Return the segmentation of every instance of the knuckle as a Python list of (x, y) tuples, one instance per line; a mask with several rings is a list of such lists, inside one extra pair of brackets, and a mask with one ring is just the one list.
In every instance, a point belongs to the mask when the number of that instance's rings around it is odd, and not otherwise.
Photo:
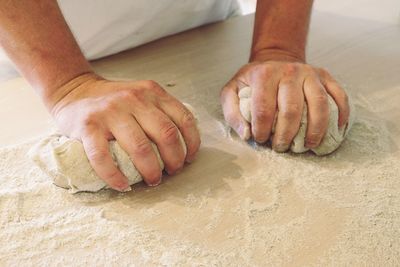
[(310, 65), (306, 64), (303, 64), (303, 69), (309, 73), (312, 73), (313, 76), (317, 75), (316, 74), (315, 68)]
[(165, 122), (163, 126), (162, 124), (161, 131), (161, 139), (167, 144), (172, 144), (177, 143), (179, 138), (178, 135), (178, 130), (175, 125), (171, 122)]
[(272, 117), (266, 109), (264, 109), (260, 108), (262, 109), (257, 109), (254, 113), (253, 118), (254, 116), (255, 121), (260, 122), (265, 122), (269, 121)]
[(321, 91), (317, 94), (314, 95), (314, 99), (317, 104), (323, 107), (328, 107), (328, 97), (326, 93), (327, 92), (322, 91), (322, 88)]
[(272, 117), (270, 110), (271, 108), (269, 105), (263, 102), (257, 100), (255, 109), (252, 115), (255, 119), (257, 121), (267, 121), (271, 119)]
[(267, 76), (273, 72), (274, 68), (271, 64), (265, 63), (264, 64), (260, 64), (254, 67), (256, 71), (262, 74)]
[(142, 81), (142, 82), (144, 86), (145, 87), (150, 88), (159, 87), (159, 84), (153, 80), (146, 80)]
[(287, 119), (291, 119), (295, 118), (300, 115), (301, 111), (302, 112), (301, 108), (299, 104), (291, 103), (289, 104), (287, 104), (284, 109), (281, 110), (282, 114), (283, 117)]
[(108, 112), (112, 112), (117, 110), (118, 108), (118, 103), (115, 101), (111, 100), (107, 102), (106, 102), (103, 107), (103, 111)]
[(318, 68), (317, 70), (320, 76), (324, 78), (330, 77), (329, 76), (329, 71), (325, 68)]
[(166, 92), (164, 88), (162, 87), (156, 82), (152, 80), (145, 80), (144, 83), (144, 87), (145, 87), (151, 90), (157, 94), (159, 95), (163, 95), (167, 93)]
[(83, 128), (90, 130), (96, 127), (98, 119), (99, 113), (95, 111), (90, 111), (92, 112), (88, 112), (83, 118), (82, 125), (83, 123)]
[(119, 94), (122, 99), (130, 102), (136, 101), (138, 98), (138, 96), (143, 92), (139, 89), (130, 89), (126, 90), (122, 90)]
[(87, 156), (90, 160), (99, 164), (104, 163), (109, 155), (109, 151), (105, 149), (98, 149), (92, 148), (86, 151)]
[(153, 150), (153, 149), (148, 139), (144, 138), (136, 138), (133, 143), (132, 146), (132, 150), (134, 155), (141, 157), (141, 156), (145, 156), (152, 152)]
[(284, 67), (284, 71), (285, 75), (290, 76), (295, 74), (299, 71), (300, 65), (297, 63), (287, 63)]
[(183, 127), (193, 127), (195, 125), (196, 121), (195, 117), (194, 116), (188, 109), (184, 108), (183, 110), (182, 119), (182, 123)]

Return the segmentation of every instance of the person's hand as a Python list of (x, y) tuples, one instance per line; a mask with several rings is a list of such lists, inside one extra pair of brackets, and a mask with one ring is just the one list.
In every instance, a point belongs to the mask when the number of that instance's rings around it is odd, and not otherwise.
[[(345, 92), (326, 70), (321, 69), (299, 62), (265, 60), (267, 61), (255, 61), (243, 66), (221, 91), (221, 101), (225, 118), (228, 123), (242, 139), (247, 140), (252, 136), (257, 143), (264, 143), (270, 138), (276, 113), (277, 113), (276, 124), (271, 147), (278, 152), (284, 152), (288, 149), (299, 128), (303, 110), (304, 102), (308, 104), (308, 123), (305, 144), (309, 148), (314, 148), (319, 145), (325, 134), (328, 126), (329, 118), (328, 93), (337, 104), (339, 111), (338, 127), (344, 127), (348, 121), (349, 115), (348, 99)], [(252, 87), (251, 110), (252, 117), (251, 126), (240, 113), (238, 91), (245, 86)]]
[[(88, 158), (96, 173), (111, 187), (122, 192), (129, 187), (127, 179), (115, 165), (109, 150), (108, 140), (115, 139), (128, 154), (148, 185), (158, 185), (161, 181), (162, 171), (155, 152), (151, 145), (153, 141), (158, 148), (166, 170), (170, 175), (178, 172), (183, 166), (185, 161), (192, 162), (200, 145), (200, 137), (193, 114), (181, 103), (169, 94), (154, 81), (112, 81), (106, 80), (94, 74), (90, 73), (79, 76), (61, 87), (47, 104), (58, 126), (62, 133), (72, 138), (81, 140)], [(182, 135), (187, 146), (187, 155), (184, 154), (184, 149), (179, 138), (179, 131)]]

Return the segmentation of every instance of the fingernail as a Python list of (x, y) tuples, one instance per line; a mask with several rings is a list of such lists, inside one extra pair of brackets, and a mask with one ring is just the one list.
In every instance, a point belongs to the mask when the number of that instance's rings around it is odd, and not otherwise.
[(276, 152), (285, 152), (289, 149), (289, 145), (287, 144), (281, 143), (276, 144), (273, 148)]
[(132, 191), (131, 185), (130, 187), (128, 184), (128, 187), (125, 187), (117, 190), (120, 192), (127, 192)]
[(268, 140), (268, 139), (263, 140), (261, 139), (255, 139), (255, 140), (258, 144), (262, 144), (261, 145), (266, 143)]
[(154, 183), (148, 183), (148, 186), (153, 187), (160, 185), (162, 181), (162, 179), (160, 179), (160, 180)]

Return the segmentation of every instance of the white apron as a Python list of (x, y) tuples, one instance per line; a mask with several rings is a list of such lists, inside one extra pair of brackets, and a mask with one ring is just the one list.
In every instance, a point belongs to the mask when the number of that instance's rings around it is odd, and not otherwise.
[(117, 53), (124, 50), (138, 46), (156, 39), (170, 35), (189, 29), (212, 22), (223, 20), (230, 16), (239, 13), (239, 7), (236, 0), (57, 0), (67, 22), (79, 44), (85, 56), (89, 59), (94, 59)]

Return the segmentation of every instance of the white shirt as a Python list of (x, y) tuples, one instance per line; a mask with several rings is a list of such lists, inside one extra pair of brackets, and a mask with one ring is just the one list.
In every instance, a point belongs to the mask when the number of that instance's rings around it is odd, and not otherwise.
[(89, 59), (95, 59), (119, 52), (154, 40), (163, 37), (202, 25), (213, 22), (223, 20), (232, 15), (238, 13), (238, 5), (236, 0), (112, 0), (57, 0), (66, 20), (79, 44), (85, 56)]

